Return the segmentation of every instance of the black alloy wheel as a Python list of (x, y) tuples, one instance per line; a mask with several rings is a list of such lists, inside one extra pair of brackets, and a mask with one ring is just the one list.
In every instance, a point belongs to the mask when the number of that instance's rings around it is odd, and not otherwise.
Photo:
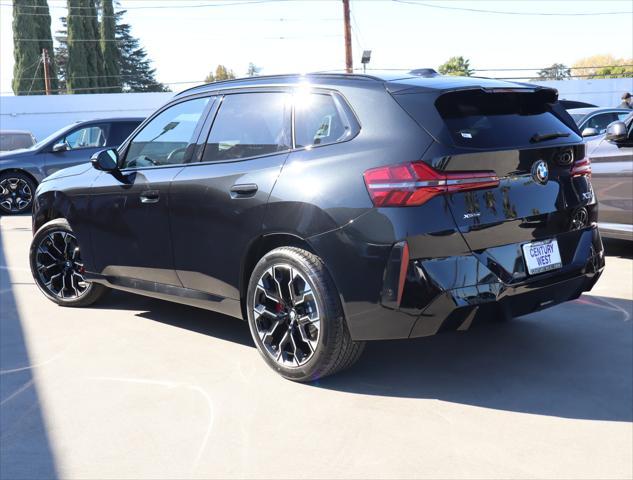
[(70, 306), (86, 306), (93, 303), (110, 289), (106, 287), (86, 281), (84, 274), (85, 267), (81, 257), (80, 247), (77, 238), (65, 219), (56, 219), (42, 226), (35, 235), (31, 243), (30, 256), (31, 269), (33, 277), (41, 291), (51, 300), (59, 305)]
[(0, 176), (0, 212), (7, 214), (18, 214), (27, 211), (31, 208), (35, 186), (32, 180), (25, 175), (18, 173), (5, 173)]

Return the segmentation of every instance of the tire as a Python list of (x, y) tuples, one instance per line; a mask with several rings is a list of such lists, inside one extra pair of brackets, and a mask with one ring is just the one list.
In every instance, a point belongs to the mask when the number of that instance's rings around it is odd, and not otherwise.
[(65, 219), (55, 219), (43, 225), (35, 234), (31, 243), (30, 252), (30, 264), (32, 275), (38, 287), (47, 298), (59, 305), (69, 307), (83, 307), (91, 305), (101, 299), (110, 289), (102, 285), (85, 281), (83, 277), (83, 266), (78, 243), (70, 226)]
[(17, 172), (5, 172), (0, 175), (0, 213), (4, 215), (11, 215), (20, 214), (31, 210), (36, 187), (35, 183), (32, 178), (25, 174)]
[(352, 340), (345, 321), (338, 293), (322, 260), (314, 254), (296, 247), (280, 247), (266, 254), (257, 264), (252, 272), (247, 291), (247, 312), (250, 331), (258, 350), (268, 365), (286, 379), (301, 382), (312, 381), (333, 374), (354, 364), (362, 353), (365, 343)]

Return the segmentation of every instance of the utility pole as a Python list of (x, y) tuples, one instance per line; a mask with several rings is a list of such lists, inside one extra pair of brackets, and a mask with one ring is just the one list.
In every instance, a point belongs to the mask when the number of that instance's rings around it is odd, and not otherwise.
[(51, 84), (49, 67), (50, 65), (49, 63), (48, 50), (43, 48), (42, 53), (42, 61), (44, 74), (45, 90), (45, 95), (51, 95)]
[(345, 51), (346, 73), (353, 73), (352, 47), (351, 40), (350, 8), (349, 0), (342, 0), (344, 9), (344, 31)]

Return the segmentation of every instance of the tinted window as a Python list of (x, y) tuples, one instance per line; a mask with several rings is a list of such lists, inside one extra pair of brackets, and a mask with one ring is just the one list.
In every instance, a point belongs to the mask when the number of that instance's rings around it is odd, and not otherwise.
[(574, 140), (575, 133), (551, 111), (550, 102), (554, 101), (549, 91), (526, 92), (490, 93), (479, 90), (447, 93), (440, 96), (434, 104), (443, 120), (455, 145), (463, 147), (478, 148), (505, 148), (531, 145), (534, 136), (555, 133), (569, 134), (562, 141)]
[(76, 130), (65, 137), (62, 141), (66, 143), (71, 150), (86, 148), (95, 148), (107, 146), (107, 139), (109, 132), (109, 124), (102, 124), (100, 125), (94, 125)]
[(134, 138), (129, 145), (124, 166), (126, 168), (130, 168), (165, 165), (178, 164), (183, 162), (187, 148), (192, 141), (192, 137), (202, 114), (210, 98), (198, 98), (173, 105), (154, 117)]
[(208, 138), (202, 161), (215, 161), (230, 160), (265, 155), (290, 149), (290, 111), (289, 94), (281, 93), (249, 93), (229, 95), (223, 99)]
[(140, 124), (140, 120), (135, 122), (116, 122), (111, 124), (110, 131), (110, 135), (108, 139), (108, 146), (112, 146), (116, 147), (123, 143), (123, 142), (136, 128)]
[(346, 139), (351, 133), (351, 129), (346, 115), (339, 106), (332, 95), (313, 93), (303, 94), (299, 93), (294, 96), (295, 112), (295, 141), (297, 147), (331, 144)]

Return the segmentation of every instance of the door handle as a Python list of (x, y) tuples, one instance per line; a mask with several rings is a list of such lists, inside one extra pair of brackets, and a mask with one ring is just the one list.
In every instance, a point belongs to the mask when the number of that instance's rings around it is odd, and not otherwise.
[(255, 184), (237, 184), (232, 186), (230, 190), (232, 198), (246, 198), (254, 196), (258, 190), (258, 186)]
[(142, 192), (140, 195), (141, 203), (148, 204), (156, 203), (159, 201), (160, 197), (160, 192), (157, 190), (149, 190)]

